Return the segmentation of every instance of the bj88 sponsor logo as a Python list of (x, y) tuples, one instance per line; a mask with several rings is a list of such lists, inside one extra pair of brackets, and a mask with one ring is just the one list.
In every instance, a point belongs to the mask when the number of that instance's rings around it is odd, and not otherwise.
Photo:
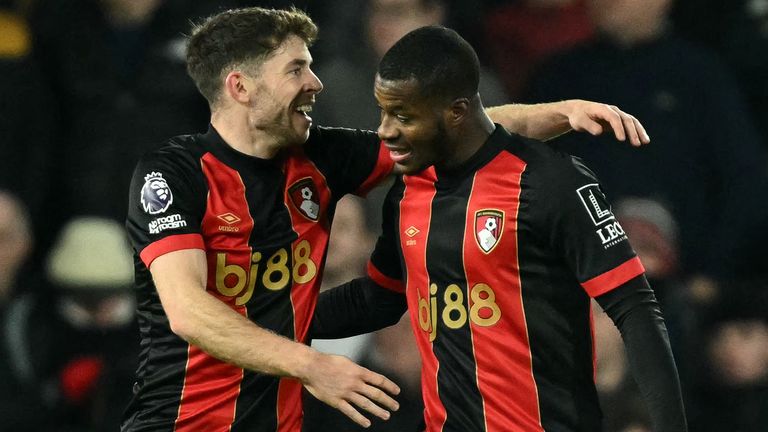
[[(274, 251), (267, 259), (262, 251), (256, 251), (251, 254), (249, 266), (246, 268), (238, 264), (228, 262), (228, 253), (216, 253), (215, 276), (215, 289), (223, 296), (236, 298), (235, 305), (244, 305), (251, 299), (258, 282), (268, 291), (281, 291), (290, 285), (291, 281), (300, 284), (312, 281), (317, 275), (317, 265), (311, 258), (311, 246), (308, 240), (302, 240), (291, 249), (281, 248)], [(292, 263), (289, 263), (289, 254), (292, 255)]]

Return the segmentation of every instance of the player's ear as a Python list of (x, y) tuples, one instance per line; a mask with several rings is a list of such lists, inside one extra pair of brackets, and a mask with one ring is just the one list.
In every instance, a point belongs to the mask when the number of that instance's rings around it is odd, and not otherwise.
[(248, 103), (250, 99), (249, 94), (252, 87), (248, 77), (241, 72), (236, 70), (235, 70), (228, 73), (225, 79), (224, 88), (224, 92), (231, 98), (240, 103)]
[(469, 114), (469, 110), (470, 102), (468, 98), (457, 98), (452, 101), (445, 112), (446, 116), (446, 123), (449, 125), (457, 125), (461, 123), (466, 119)]

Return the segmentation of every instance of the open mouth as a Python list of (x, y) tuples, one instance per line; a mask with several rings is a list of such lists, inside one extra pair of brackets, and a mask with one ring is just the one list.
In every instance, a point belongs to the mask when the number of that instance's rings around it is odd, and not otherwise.
[(295, 113), (305, 120), (308, 124), (312, 124), (312, 119), (309, 114), (313, 109), (312, 103), (305, 103), (307, 104), (298, 105), (294, 110)]
[(411, 149), (400, 147), (387, 146), (388, 150), (389, 150), (391, 159), (396, 163), (402, 162), (410, 157), (412, 153)]
[(296, 107), (295, 111), (308, 117), (308, 113), (312, 112), (313, 108), (312, 104), (304, 104)]

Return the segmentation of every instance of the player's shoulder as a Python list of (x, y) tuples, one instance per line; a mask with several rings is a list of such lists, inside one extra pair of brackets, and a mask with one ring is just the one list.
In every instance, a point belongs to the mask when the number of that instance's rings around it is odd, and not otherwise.
[(183, 135), (173, 137), (159, 144), (147, 152), (139, 159), (134, 172), (134, 176), (145, 176), (152, 173), (163, 173), (167, 176), (181, 176), (188, 179), (202, 175), (200, 159), (204, 153), (204, 145), (199, 134)]
[(189, 135), (182, 135), (176, 136), (158, 144), (148, 151), (140, 158), (139, 165), (157, 163), (169, 163), (172, 165), (197, 160), (201, 157), (204, 152), (202, 143), (199, 134), (191, 134)]
[(548, 143), (524, 137), (510, 133), (505, 150), (519, 158), (526, 164), (525, 175), (531, 179), (542, 182), (546, 185), (560, 185), (580, 182), (584, 179), (594, 180), (595, 175), (584, 163), (581, 159), (556, 148)]
[(311, 126), (307, 144), (316, 147), (347, 145), (351, 143), (356, 143), (360, 144), (373, 143), (378, 144), (379, 140), (377, 134), (373, 131), (340, 127)]

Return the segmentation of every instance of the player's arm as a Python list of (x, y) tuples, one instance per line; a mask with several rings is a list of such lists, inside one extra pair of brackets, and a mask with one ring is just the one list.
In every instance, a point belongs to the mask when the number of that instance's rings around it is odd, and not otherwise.
[(311, 327), (310, 333), (314, 339), (334, 339), (348, 337), (371, 332), (396, 324), (408, 308), (404, 294), (385, 288), (378, 284), (369, 277), (362, 277), (325, 291), (320, 294)]
[(402, 272), (398, 249), (399, 236), (394, 217), (404, 190), (404, 185), (401, 178), (397, 178), (388, 192), (382, 207), (382, 230), (367, 267), (368, 276), (354, 280), (320, 294), (311, 329), (311, 333), (314, 338), (338, 338), (365, 333), (383, 328), (397, 323), (407, 308), (404, 283), (401, 279)]
[(495, 107), (487, 108), (486, 112), (493, 121), (500, 124), (510, 131), (526, 137), (545, 141), (562, 135), (572, 130), (598, 135), (602, 134), (606, 129), (610, 129), (618, 140), (624, 141), (628, 138), (633, 146), (639, 146), (650, 142), (650, 138), (641, 123), (633, 116), (612, 105), (581, 100), (568, 100), (558, 102), (535, 104), (511, 104)]
[(595, 298), (621, 332), (631, 370), (649, 410), (656, 432), (687, 432), (687, 426), (679, 379), (662, 314), (653, 292), (644, 275), (639, 275), (621, 286)]
[(232, 310), (225, 304), (206, 292), (207, 265), (204, 251), (197, 249), (186, 249), (172, 252), (159, 256), (151, 263), (150, 268), (159, 295), (173, 332), (217, 358), (240, 367), (267, 374), (297, 378), (318, 399), (338, 409), (362, 426), (369, 427), (370, 421), (359, 413), (355, 405), (383, 419), (389, 419), (389, 410), (396, 410), (399, 404), (386, 393), (397, 395), (400, 389), (385, 377), (355, 364), (345, 357), (322, 354), (303, 344), (298, 343), (264, 329)]

